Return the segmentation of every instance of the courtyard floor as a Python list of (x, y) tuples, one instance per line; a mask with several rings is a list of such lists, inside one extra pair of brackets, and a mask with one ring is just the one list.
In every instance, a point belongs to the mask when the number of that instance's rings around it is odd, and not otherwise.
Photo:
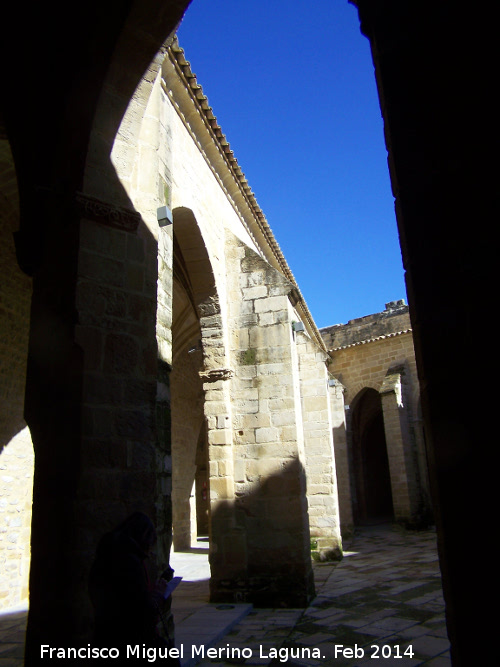
[[(172, 555), (172, 567), (184, 579), (174, 593), (172, 606), (176, 628), (176, 644), (183, 650), (182, 667), (189, 667), (197, 663), (202, 667), (234, 664), (257, 665), (338, 666), (361, 667), (379, 665), (450, 667), (451, 663), (444, 614), (444, 607), (434, 531), (407, 532), (388, 524), (360, 528), (345, 547), (344, 559), (338, 564), (314, 563), (316, 597), (307, 609), (255, 609), (250, 605), (211, 605), (207, 603), (209, 572), (206, 544), (200, 541), (198, 549)], [(0, 614), (0, 667), (19, 667), (23, 664), (24, 636), (27, 612), (25, 607)]]

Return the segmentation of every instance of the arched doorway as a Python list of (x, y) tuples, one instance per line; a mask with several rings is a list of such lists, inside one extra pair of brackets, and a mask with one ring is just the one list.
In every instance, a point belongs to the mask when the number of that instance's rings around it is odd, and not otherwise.
[(172, 342), (173, 358), (171, 382), (172, 402), (172, 480), (173, 545), (176, 551), (189, 549), (195, 546), (198, 537), (208, 537), (210, 524), (209, 509), (208, 447), (207, 430), (204, 412), (204, 397), (203, 384), (200, 374), (204, 366), (204, 360), (199, 306), (208, 297), (212, 296), (215, 290), (213, 273), (204, 242), (194, 214), (189, 209), (179, 208), (174, 211), (174, 236)]
[(352, 457), (355, 494), (353, 511), (355, 523), (359, 525), (393, 519), (393, 506), (389, 465), (385, 436), (382, 406), (379, 393), (373, 389), (364, 389), (353, 402), (351, 427), (352, 441)]

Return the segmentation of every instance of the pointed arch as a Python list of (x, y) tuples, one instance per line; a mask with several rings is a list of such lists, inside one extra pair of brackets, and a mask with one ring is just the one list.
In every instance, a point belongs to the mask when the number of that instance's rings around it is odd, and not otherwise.
[(219, 302), (212, 266), (203, 236), (193, 211), (182, 206), (173, 210), (173, 267), (172, 354), (173, 362), (171, 380), (172, 406), (172, 456), (173, 478), (172, 495), (173, 517), (173, 543), (176, 550), (188, 549), (193, 546), (199, 530), (207, 532), (207, 504), (198, 502), (201, 495), (208, 498), (208, 432), (205, 414), (205, 394), (201, 375), (205, 369), (213, 369), (214, 358), (219, 358), (223, 336)]
[(385, 437), (383, 411), (379, 393), (371, 388), (366, 388), (358, 392), (351, 406), (350, 424), (352, 473), (355, 491), (354, 508), (355, 522), (359, 524), (380, 520), (393, 519), (393, 508), (389, 462)]

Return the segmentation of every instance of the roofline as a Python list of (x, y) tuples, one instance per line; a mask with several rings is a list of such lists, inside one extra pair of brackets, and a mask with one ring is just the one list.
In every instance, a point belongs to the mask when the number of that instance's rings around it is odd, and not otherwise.
[[(256, 199), (210, 106), (201, 86), (197, 81), (196, 75), (192, 72), (190, 63), (186, 60), (176, 35), (167, 50), (167, 55), (195, 108), (207, 131), (203, 136), (196, 135), (206, 150), (209, 136), (222, 160), (212, 161), (207, 154), (206, 159), (210, 162), (212, 169), (217, 171), (221, 185), (226, 191), (250, 236), (255, 240), (256, 244), (264, 253), (266, 260), (277, 269), (289, 280), (293, 287), (295, 306), (301, 315), (309, 332), (323, 351), (327, 353), (326, 346), (290, 268), (287, 263), (263, 212), (259, 206)], [(186, 106), (185, 100), (176, 97), (174, 107), (186, 123), (191, 119), (193, 109)], [(227, 173), (222, 174), (221, 166)]]
[(379, 341), (384, 339), (391, 338), (405, 334), (412, 333), (412, 328), (410, 328), (398, 332), (394, 332), (367, 339), (360, 341), (358, 341), (337, 347), (329, 349), (328, 352), (334, 352), (346, 349), (357, 346)]

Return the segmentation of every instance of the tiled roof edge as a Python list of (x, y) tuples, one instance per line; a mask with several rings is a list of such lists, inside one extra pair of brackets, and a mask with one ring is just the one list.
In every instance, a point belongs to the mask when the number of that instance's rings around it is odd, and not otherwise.
[(368, 339), (329, 349), (329, 352), (333, 352), (365, 344), (378, 341), (383, 339), (390, 338), (409, 333), (412, 333), (412, 328), (408, 328), (408, 329), (397, 332), (395, 332)]

